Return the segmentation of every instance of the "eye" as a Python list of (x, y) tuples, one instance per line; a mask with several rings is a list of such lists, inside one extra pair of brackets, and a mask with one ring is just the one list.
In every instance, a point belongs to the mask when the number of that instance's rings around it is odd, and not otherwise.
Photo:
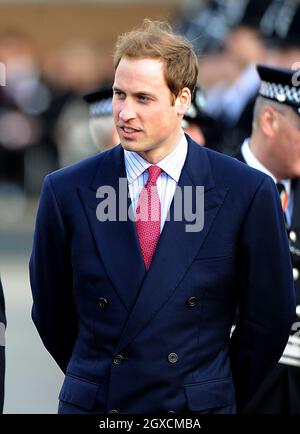
[(124, 92), (118, 90), (114, 90), (114, 96), (118, 98), (119, 99), (125, 99), (125, 95), (126, 96)]
[(143, 95), (139, 95), (138, 98), (139, 101), (143, 103), (146, 103), (150, 101), (150, 100), (149, 96)]

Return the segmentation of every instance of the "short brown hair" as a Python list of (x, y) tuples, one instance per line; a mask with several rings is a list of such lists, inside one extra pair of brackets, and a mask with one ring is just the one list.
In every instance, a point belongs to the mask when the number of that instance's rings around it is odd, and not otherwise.
[(164, 65), (164, 74), (166, 82), (171, 92), (177, 97), (181, 88), (188, 87), (193, 94), (196, 85), (198, 73), (198, 60), (191, 43), (182, 36), (175, 34), (170, 26), (167, 22), (155, 21), (145, 19), (142, 26), (135, 30), (120, 35), (116, 42), (113, 60), (115, 69), (117, 69), (119, 63), (122, 57), (127, 57), (135, 59), (142, 58), (152, 58), (161, 60)]

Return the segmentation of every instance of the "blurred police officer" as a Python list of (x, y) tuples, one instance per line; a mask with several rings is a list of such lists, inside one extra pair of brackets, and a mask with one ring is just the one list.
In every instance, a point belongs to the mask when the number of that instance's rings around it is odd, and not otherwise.
[(103, 151), (113, 147), (119, 143), (119, 138), (114, 122), (112, 110), (112, 99), (113, 95), (112, 86), (103, 86), (90, 93), (83, 96), (84, 100), (89, 104), (90, 119), (89, 124), (90, 130), (93, 140), (99, 147)]
[(257, 68), (261, 81), (261, 85), (254, 109), (252, 137), (245, 140), (242, 146), (239, 159), (271, 176), (276, 184), (279, 192), (285, 217), (291, 252), (297, 304), (294, 322), (288, 343), (278, 365), (264, 383), (246, 411), (257, 413), (300, 413), (300, 340), (299, 335), (300, 321), (300, 172), (300, 71), (259, 66)]
[(201, 88), (197, 85), (193, 94), (191, 103), (183, 118), (182, 125), (183, 130), (197, 143), (200, 145), (205, 146), (210, 148), (214, 148), (214, 139), (214, 129), (216, 124), (214, 119), (208, 115), (206, 108), (206, 100)]
[(5, 345), (5, 330), (6, 324), (5, 311), (4, 298), (1, 280), (0, 281), (0, 412), (1, 414), (3, 409), (4, 393), (4, 384), (5, 362), (5, 355), (4, 351)]

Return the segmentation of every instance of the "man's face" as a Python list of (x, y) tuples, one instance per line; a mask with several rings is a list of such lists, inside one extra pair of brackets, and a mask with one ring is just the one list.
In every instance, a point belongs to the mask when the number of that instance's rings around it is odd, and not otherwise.
[(274, 137), (277, 145), (274, 150), (279, 167), (281, 167), (281, 179), (289, 179), (297, 177), (300, 177), (300, 117), (291, 108), (287, 107), (282, 114), (278, 112), (278, 131), (276, 137)]
[(163, 63), (156, 59), (145, 58), (139, 59), (131, 59), (123, 56), (116, 70), (114, 84), (113, 109), (114, 119), (123, 149), (137, 152), (144, 158), (153, 163), (157, 162), (173, 150), (182, 136), (181, 123), (182, 116), (178, 110), (179, 104), (178, 97), (172, 105), (172, 95), (166, 83), (163, 72)]

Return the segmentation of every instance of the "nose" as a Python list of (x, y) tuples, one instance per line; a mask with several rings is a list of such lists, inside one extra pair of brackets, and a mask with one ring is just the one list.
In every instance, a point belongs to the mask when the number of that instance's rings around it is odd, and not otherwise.
[(126, 98), (126, 100), (122, 102), (122, 105), (119, 113), (119, 117), (123, 122), (127, 122), (132, 119), (136, 117), (135, 111), (132, 104)]

